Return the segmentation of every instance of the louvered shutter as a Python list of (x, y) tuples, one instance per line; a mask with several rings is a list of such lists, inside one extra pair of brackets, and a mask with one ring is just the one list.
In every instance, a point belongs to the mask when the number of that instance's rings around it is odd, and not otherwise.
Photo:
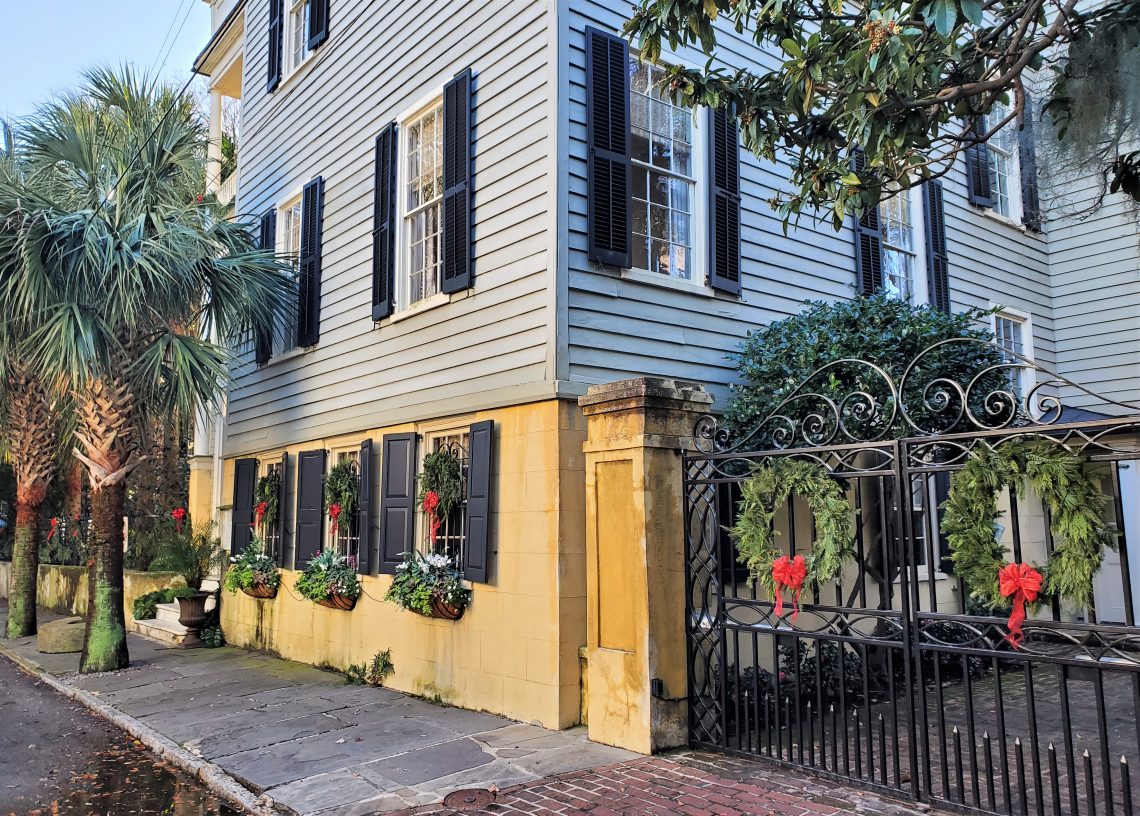
[[(989, 161), (989, 152), (988, 145), (984, 142), (979, 142), (966, 148), (965, 153), (967, 176), (968, 199), (971, 204), (979, 207), (988, 208), (993, 206)], [(977, 138), (985, 134), (985, 124), (980, 119), (975, 121), (972, 131)]]
[(414, 547), (416, 505), (416, 455), (417, 439), (414, 433), (387, 434), (382, 439), (380, 515), (379, 519), (380, 537), (380, 557), (377, 566), (377, 572), (393, 574), (403, 559), (403, 553), (412, 551)]
[(443, 187), (441, 244), (442, 248), (442, 292), (453, 293), (470, 287), (472, 280), (472, 252), (471, 229), (472, 203), (471, 145), (472, 139), (471, 116), (471, 70), (465, 70), (446, 84), (443, 95)]
[(951, 312), (948, 272), (948, 258), (946, 240), (942, 182), (934, 180), (924, 183), (924, 203), (927, 246), (927, 270), (929, 301), (933, 308), (946, 313)]
[(739, 133), (736, 118), (724, 108), (710, 111), (711, 145), (709, 154), (711, 186), (710, 273), (709, 282), (713, 289), (736, 295), (741, 293), (740, 255)]
[(308, 50), (314, 50), (328, 39), (329, 33), (330, 0), (309, 0), (309, 15), (307, 37), (307, 46)]
[(258, 466), (258, 460), (254, 458), (242, 458), (235, 462), (232, 508), (231, 513), (232, 523), (230, 549), (231, 554), (239, 554), (245, 551), (250, 544), (252, 528), (254, 521), (254, 503)]
[(280, 477), (277, 500), (278, 551), (274, 554), (277, 564), (282, 567), (286, 566), (287, 538), (288, 527), (286, 522), (287, 490), (289, 475), (289, 453), (282, 453), (280, 464)]
[(465, 529), (466, 534), (463, 569), (464, 578), (472, 582), (487, 583), (489, 574), (490, 548), (491, 540), (490, 529), (493, 454), (494, 442), (494, 422), (489, 420), (472, 425), (469, 431), (469, 451)]
[(305, 185), (302, 200), (301, 246), (299, 256), (299, 287), (297, 345), (302, 347), (318, 344), (320, 331), (321, 287), (321, 249), (323, 230), (323, 206), (324, 198), (323, 179), (318, 177)]
[(326, 450), (301, 451), (298, 456), (298, 476), (295, 530), (294, 568), (303, 569), (310, 559), (320, 552), (322, 543), (324, 474), (326, 469)]
[(372, 501), (374, 490), (374, 468), (372, 439), (366, 439), (361, 444), (359, 454), (359, 497), (358, 504), (359, 558), (360, 570), (368, 574), (374, 574), (377, 561), (376, 543), (377, 539), (372, 522)]
[(273, 92), (281, 82), (282, 74), (283, 31), (284, 0), (268, 0), (269, 12), (267, 46), (267, 92)]
[(397, 129), (395, 123), (390, 123), (376, 139), (375, 158), (373, 253), (372, 288), (372, 320), (378, 321), (391, 314), (394, 306), (395, 239), (397, 234), (396, 215)]
[(1036, 109), (1032, 97), (1026, 95), (1024, 103), (1023, 125), (1018, 135), (1018, 161), (1021, 186), (1022, 208), (1022, 222), (1031, 232), (1042, 232), (1043, 218), (1039, 196), (1034, 135), (1034, 120)]
[(586, 28), (588, 183), (588, 256), (590, 260), (625, 268), (631, 267), (632, 224), (631, 219), (632, 182), (630, 148), (629, 53), (627, 43), (620, 37), (592, 28)]
[[(263, 214), (260, 219), (259, 248), (266, 251), (274, 251), (276, 246), (276, 219), (277, 213), (275, 209), (270, 209)], [(271, 359), (272, 351), (273, 331), (263, 329), (258, 331), (255, 340), (255, 360), (257, 365), (264, 365)]]
[[(871, 296), (883, 286), (882, 257), (882, 241), (879, 209), (877, 203), (855, 221), (854, 238), (855, 243), (856, 289), (858, 295)], [(852, 157), (852, 167), (856, 173), (862, 174), (866, 166), (865, 155), (862, 150), (857, 150)]]

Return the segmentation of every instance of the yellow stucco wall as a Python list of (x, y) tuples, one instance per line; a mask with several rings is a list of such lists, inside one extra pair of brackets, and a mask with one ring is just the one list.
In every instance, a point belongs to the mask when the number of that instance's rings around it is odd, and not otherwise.
[[(391, 580), (389, 576), (364, 577), (364, 593), (353, 612), (324, 609), (290, 592), (298, 573), (286, 571), (278, 598), (266, 602), (227, 593), (222, 601), (222, 624), (228, 641), (237, 645), (268, 649), (287, 658), (338, 669), (370, 659), (376, 652), (391, 648), (396, 671), (386, 684), (392, 688), (438, 698), (447, 703), (562, 729), (578, 722), (580, 715), (579, 649), (585, 642), (585, 561), (583, 444), (585, 423), (577, 405), (556, 400), (477, 413), (454, 419), (455, 428), (491, 418), (495, 424), (491, 583), (474, 585), (472, 602), (461, 620), (452, 622), (424, 618), (382, 600)], [(441, 430), (449, 421), (379, 428), (357, 434), (299, 443), (288, 448), (293, 464), (297, 452), (322, 447), (332, 450), (356, 446), (367, 437), (378, 443), (385, 433)], [(233, 459), (225, 462), (225, 485), (232, 485)], [(265, 451), (259, 458), (276, 461), (282, 450)], [(229, 501), (231, 488), (225, 487), (222, 501)]]
[[(87, 568), (82, 566), (40, 564), (38, 573), (37, 592), (37, 606), (61, 614), (86, 616), (88, 600)], [(176, 580), (184, 585), (184, 581), (177, 573), (124, 570), (124, 607), (126, 619), (132, 620), (131, 610), (134, 600), (144, 594), (167, 588)], [(0, 562), (0, 599), (8, 598), (10, 562)]]

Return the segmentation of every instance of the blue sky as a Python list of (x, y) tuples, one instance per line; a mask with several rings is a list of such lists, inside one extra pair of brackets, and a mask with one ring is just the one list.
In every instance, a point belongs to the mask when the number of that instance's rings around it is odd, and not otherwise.
[(203, 0), (35, 0), (31, 2), (0, 0), (6, 41), (0, 51), (0, 117), (11, 118), (27, 115), (54, 93), (77, 85), (85, 68), (101, 64), (116, 64), (126, 61), (140, 67), (156, 68), (166, 59), (160, 75), (180, 84), (189, 77), (192, 62), (210, 37), (210, 9)]

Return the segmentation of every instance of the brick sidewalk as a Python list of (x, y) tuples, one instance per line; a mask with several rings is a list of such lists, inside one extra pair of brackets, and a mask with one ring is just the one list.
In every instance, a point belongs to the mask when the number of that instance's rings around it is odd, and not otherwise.
[(873, 793), (856, 790), (780, 768), (706, 753), (688, 751), (673, 755), (637, 759), (593, 769), (558, 775), (547, 779), (502, 789), (489, 806), (464, 806), (459, 795), (445, 803), (402, 811), (391, 816), (418, 816), (474, 813), (543, 816), (586, 814), (593, 816), (748, 816), (828, 816), (832, 814), (875, 814), (885, 816), (911, 816), (930, 813), (929, 808), (886, 800)]

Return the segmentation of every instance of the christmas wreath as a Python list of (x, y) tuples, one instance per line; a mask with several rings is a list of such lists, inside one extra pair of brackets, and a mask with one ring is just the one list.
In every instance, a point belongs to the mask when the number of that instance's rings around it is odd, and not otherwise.
[[(1079, 455), (1056, 443), (1040, 442), (1008, 442), (997, 446), (979, 445), (962, 468), (953, 474), (941, 527), (949, 543), (954, 574), (961, 579), (973, 596), (994, 607), (1013, 603), (1009, 642), (1019, 646), (1025, 605), (1036, 602), (1040, 592), (1069, 600), (1079, 607), (1088, 607), (1092, 600), (1094, 576), (1100, 568), (1106, 547), (1116, 547), (1111, 530), (1104, 518), (1106, 498)], [(1028, 483), (1048, 508), (1055, 547), (1043, 574), (1029, 564), (1007, 563), (1005, 548), (994, 533), (999, 518), (998, 497), (1007, 487), (1017, 498), (1023, 496)]]
[(347, 532), (349, 528), (349, 523), (357, 511), (359, 496), (359, 480), (356, 465), (352, 460), (345, 459), (332, 467), (326, 476), (324, 488), (324, 503), (330, 519), (330, 532), (334, 534), (338, 531)]
[[(781, 458), (762, 463), (743, 484), (738, 520), (730, 532), (737, 547), (739, 560), (747, 566), (753, 579), (757, 581), (776, 598), (776, 615), (782, 614), (784, 588), (792, 591), (794, 608), (798, 614), (798, 601), (805, 581), (825, 583), (836, 579), (847, 561), (854, 556), (854, 533), (851, 508), (844, 490), (822, 465), (809, 461)], [(802, 498), (814, 515), (816, 534), (809, 557), (781, 555), (776, 542), (775, 515), (793, 495)]]
[(449, 448), (444, 447), (425, 456), (419, 480), (420, 486), (418, 500), (429, 521), (429, 532), (431, 544), (434, 549), (439, 530), (443, 522), (461, 502), (463, 498), (463, 487), (462, 464), (458, 456)]
[(259, 478), (256, 490), (255, 517), (255, 523), (259, 527), (264, 524), (266, 528), (272, 528), (277, 522), (279, 510), (279, 499), (281, 488), (281, 476), (279, 471), (271, 470), (265, 475)]

